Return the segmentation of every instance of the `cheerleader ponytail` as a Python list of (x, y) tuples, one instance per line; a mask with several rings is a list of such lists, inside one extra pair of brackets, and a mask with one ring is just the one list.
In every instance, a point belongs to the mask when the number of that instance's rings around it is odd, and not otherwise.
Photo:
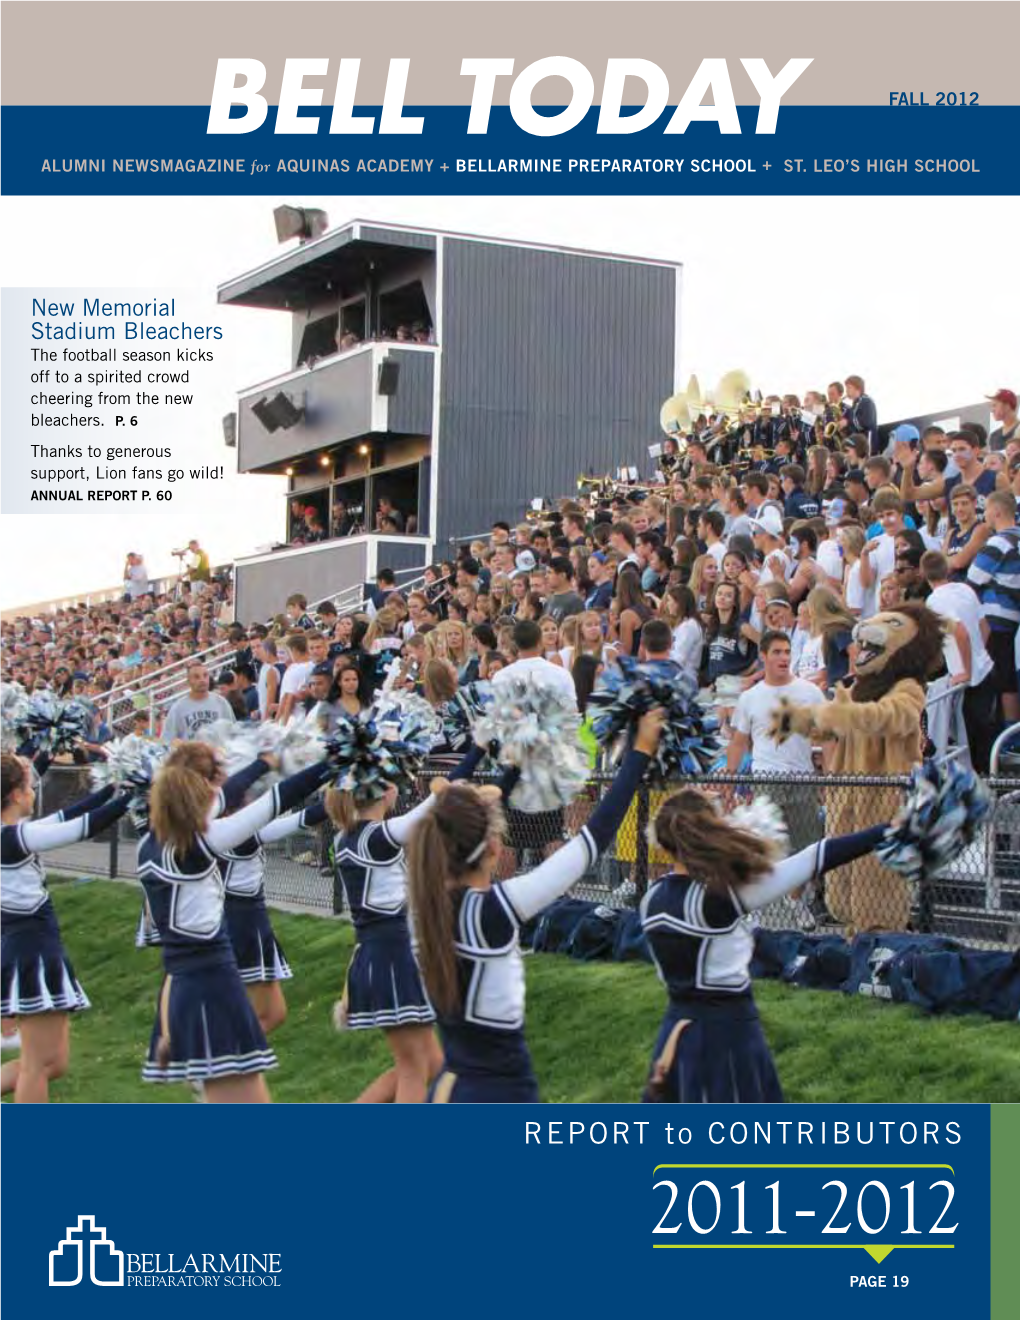
[(326, 812), (330, 820), (341, 833), (347, 833), (353, 828), (358, 819), (357, 806), (352, 792), (331, 787), (326, 790), (324, 797), (324, 804)]
[(0, 786), (2, 786), (2, 807), (6, 807), (11, 796), (24, 786), (27, 771), (25, 763), (16, 754), (4, 752), (0, 758)]
[(491, 845), (502, 837), (503, 817), (497, 789), (478, 789), (461, 781), (444, 788), (434, 809), (417, 824), (407, 846), (408, 893), (423, 980), (433, 1004), (441, 1015), (452, 1015), (460, 1009), (460, 996), (454, 940), (452, 892), (462, 884), (464, 878), (482, 869)]
[(460, 1006), (453, 932), (453, 914), (450, 891), (454, 883), (446, 841), (433, 812), (420, 821), (412, 834), (407, 850), (409, 903), (413, 918), (419, 964), (428, 994), (438, 1013), (447, 1016), (455, 1014)]
[(651, 829), (654, 843), (683, 864), (691, 876), (710, 889), (722, 890), (753, 883), (772, 871), (779, 857), (779, 851), (775, 843), (726, 821), (706, 794), (695, 788), (684, 788), (667, 799), (657, 813)]
[(195, 837), (205, 829), (213, 802), (213, 787), (221, 765), (213, 748), (200, 742), (181, 743), (174, 748), (154, 777), (150, 800), (150, 823), (154, 837), (182, 856), (194, 845)]

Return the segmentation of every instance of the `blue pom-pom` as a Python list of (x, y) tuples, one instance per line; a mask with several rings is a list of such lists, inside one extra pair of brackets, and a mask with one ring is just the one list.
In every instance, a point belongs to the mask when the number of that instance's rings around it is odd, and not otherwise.
[(341, 717), (326, 744), (327, 755), (337, 768), (336, 787), (352, 793), (359, 801), (368, 802), (382, 797), (391, 785), (403, 792), (414, 787), (414, 778), (433, 745), (437, 722), (431, 707), (419, 698), (406, 695), (385, 694), (368, 710), (355, 717)]
[(718, 721), (697, 703), (697, 683), (694, 679), (668, 662), (640, 663), (632, 657), (619, 657), (615, 665), (609, 667), (589, 701), (589, 711), (595, 712), (591, 727), (597, 740), (618, 755), (631, 740), (638, 721), (647, 712), (657, 707), (664, 709), (665, 721), (656, 755), (650, 763), (646, 777), (651, 784), (663, 784), (676, 778), (709, 773), (720, 751)]
[(454, 751), (466, 751), (472, 744), (474, 726), (485, 714), (493, 699), (492, 687), (489, 682), (482, 680), (466, 684), (459, 688), (453, 697), (442, 706), (440, 711), (445, 742)]
[(991, 809), (991, 795), (973, 771), (951, 763), (941, 767), (929, 762), (912, 770), (911, 781), (903, 805), (876, 851), (878, 858), (888, 867), (912, 881), (940, 876), (963, 848), (973, 842), (979, 826)]

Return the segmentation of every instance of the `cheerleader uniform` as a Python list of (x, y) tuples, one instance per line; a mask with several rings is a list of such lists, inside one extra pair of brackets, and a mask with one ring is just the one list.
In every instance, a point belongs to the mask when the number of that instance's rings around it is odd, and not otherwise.
[(225, 886), (225, 915), (228, 935), (234, 952), (241, 980), (247, 984), (272, 982), (292, 978), (292, 973), (272, 927), (265, 899), (265, 844), (279, 841), (304, 828), (314, 828), (326, 819), (325, 806), (320, 802), (302, 811), (281, 815), (236, 847), (222, 853), (219, 862)]
[(297, 805), (324, 782), (331, 770), (325, 761), (285, 780), (230, 817), (211, 820), (183, 857), (149, 832), (140, 846), (139, 875), (160, 939), (165, 973), (143, 1079), (156, 1082), (213, 1081), (223, 1077), (263, 1072), (277, 1064), (243, 986), (224, 918), (224, 882), (220, 867), (221, 858), (268, 825), (277, 815)]
[[(341, 1024), (350, 1029), (384, 1029), (433, 1023), (436, 1017), (422, 982), (415, 957), (407, 910), (407, 891), (404, 849), (417, 823), (435, 807), (436, 798), (431, 795), (405, 815), (380, 822), (360, 821), (349, 831), (336, 834), (334, 846), (335, 863), (345, 892), (357, 940), (348, 968), (341, 1008)], [(486, 753), (474, 746), (449, 776), (450, 780), (469, 778)]]
[(519, 942), (519, 928), (569, 890), (612, 842), (647, 766), (649, 757), (633, 749), (626, 755), (613, 784), (578, 835), (536, 869), (482, 889), (461, 888), (451, 894), (460, 1006), (457, 1015), (439, 1017), (439, 1027), (444, 1053), (444, 1068), (430, 1090), (431, 1102), (538, 1102), (539, 1094), (524, 1034), (525, 978)]
[(828, 871), (870, 853), (882, 839), (888, 826), (880, 825), (867, 830), (814, 843), (785, 860), (760, 881), (723, 892), (709, 887), (689, 875), (668, 874), (652, 883), (640, 905), (641, 923), (659, 976), (667, 988), (669, 1003), (663, 1018), (643, 1100), (672, 1102), (781, 1102), (784, 1097), (754, 1002), (749, 971), (754, 947), (754, 921), (750, 914)]
[[(239, 807), (248, 789), (270, 769), (269, 764), (257, 757), (251, 764), (227, 779), (218, 792), (211, 819), (215, 819)], [(144, 894), (135, 939), (135, 948), (142, 948), (159, 945), (161, 938), (147, 900)], [(137, 849), (139, 873), (142, 859), (142, 849), (149, 831), (148, 814), (148, 802), (146, 801), (135, 817), (140, 833)]]
[(21, 1017), (51, 1012), (74, 1012), (89, 1008), (89, 1002), (64, 951), (56, 914), (47, 892), (44, 870), (38, 854), (89, 839), (117, 821), (127, 809), (131, 795), (113, 796), (113, 787), (109, 787), (53, 815), (3, 826), (0, 835), (0, 863), (3, 869), (0, 890), (0, 969), (2, 984), (1, 1017)]

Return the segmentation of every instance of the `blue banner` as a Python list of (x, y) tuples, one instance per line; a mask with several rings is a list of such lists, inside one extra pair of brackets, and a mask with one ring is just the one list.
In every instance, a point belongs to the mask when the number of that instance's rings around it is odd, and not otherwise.
[[(652, 127), (633, 135), (597, 135), (598, 109), (592, 109), (578, 127), (559, 137), (543, 138), (520, 131), (506, 107), (493, 107), (487, 133), (467, 136), (468, 107), (407, 107), (425, 120), (421, 135), (329, 135), (329, 109), (308, 115), (321, 121), (317, 135), (274, 134), (275, 109), (258, 131), (238, 135), (207, 134), (208, 107), (3, 107), (2, 191), (9, 195), (275, 195), (299, 182), (321, 190), (410, 195), (450, 194), (735, 196), (746, 195), (1008, 195), (1014, 191), (1020, 152), (1020, 107), (930, 104), (892, 107), (783, 107), (775, 135), (756, 135), (757, 107), (739, 108), (741, 134), (722, 135), (714, 123), (693, 123), (684, 134), (664, 135), (670, 109)], [(364, 114), (378, 116), (380, 107), (364, 107)]]
[(827, 1320), (871, 1314), (989, 1314), (989, 1111), (987, 1106), (594, 1106), (228, 1108), (196, 1105), (139, 1110), (127, 1137), (122, 1111), (91, 1106), (27, 1107), (6, 1112), (2, 1301), (16, 1314), (87, 1317), (135, 1313), (139, 1305), (176, 1308), (181, 1288), (210, 1313), (274, 1306), (274, 1314), (442, 1312), (488, 1316), (616, 1314), (651, 1307), (726, 1315), (822, 1307)]

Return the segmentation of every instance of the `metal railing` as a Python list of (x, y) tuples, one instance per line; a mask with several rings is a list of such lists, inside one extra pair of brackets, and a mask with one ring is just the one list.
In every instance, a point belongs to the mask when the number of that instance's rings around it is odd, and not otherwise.
[[(888, 926), (947, 936), (973, 948), (1020, 949), (1020, 779), (989, 779), (995, 805), (972, 844), (958, 854), (942, 876), (909, 886), (871, 857), (831, 873), (826, 883), (772, 904), (759, 914), (763, 927), (837, 932), (869, 915), (889, 916)], [(725, 807), (765, 794), (781, 808), (788, 824), (792, 848), (888, 819), (899, 803), (906, 779), (870, 777), (774, 777), (766, 779), (720, 774), (690, 782), (719, 791)], [(619, 908), (634, 907), (653, 880), (670, 869), (669, 858), (649, 843), (647, 825), (668, 792), (641, 788), (609, 850), (571, 891), (572, 896)], [(331, 866), (329, 829), (301, 833), (267, 849), (266, 891), (269, 901), (323, 913), (343, 912), (343, 895)], [(502, 878), (533, 866), (566, 835), (580, 830), (613, 778), (598, 774), (559, 818), (510, 815), (507, 845), (497, 874)], [(127, 879), (135, 876), (135, 837), (127, 820), (99, 838), (45, 855), (50, 871)], [(40, 810), (45, 814), (89, 792), (85, 768), (53, 766), (43, 781)], [(431, 770), (418, 778), (418, 796), (427, 791)]]

